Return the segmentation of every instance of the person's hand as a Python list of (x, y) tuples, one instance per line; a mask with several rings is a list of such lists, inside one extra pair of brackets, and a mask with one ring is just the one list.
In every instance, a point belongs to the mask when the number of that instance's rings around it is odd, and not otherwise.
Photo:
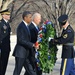
[(34, 45), (35, 48), (38, 49), (39, 49), (39, 43), (37, 41)]
[(52, 39), (54, 38), (50, 37), (48, 39), (49, 43), (51, 40)]
[(54, 39), (51, 39), (49, 42), (50, 44), (54, 44)]
[(49, 42), (49, 48), (53, 47), (54, 43), (54, 39), (51, 39)]

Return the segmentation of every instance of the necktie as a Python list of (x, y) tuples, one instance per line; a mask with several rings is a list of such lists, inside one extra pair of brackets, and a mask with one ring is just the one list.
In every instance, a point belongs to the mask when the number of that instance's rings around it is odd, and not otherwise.
[(31, 41), (30, 31), (28, 26), (26, 26), (27, 28), (30, 39)]
[(39, 28), (36, 26), (37, 31), (39, 31)]
[(27, 25), (27, 29), (30, 35), (30, 31), (28, 26)]

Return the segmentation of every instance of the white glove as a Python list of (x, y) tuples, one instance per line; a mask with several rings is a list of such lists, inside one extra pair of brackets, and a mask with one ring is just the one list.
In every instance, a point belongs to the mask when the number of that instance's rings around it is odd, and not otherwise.
[(49, 37), (48, 41), (52, 41), (50, 40), (54, 38), (50, 37)]

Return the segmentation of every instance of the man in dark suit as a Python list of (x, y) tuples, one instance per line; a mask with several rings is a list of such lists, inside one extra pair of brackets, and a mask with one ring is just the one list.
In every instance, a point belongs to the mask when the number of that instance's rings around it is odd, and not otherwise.
[(2, 20), (0, 22), (0, 45), (1, 53), (0, 66), (0, 75), (5, 75), (6, 70), (8, 62), (8, 60), (10, 52), (10, 33), (11, 29), (9, 24), (8, 21), (10, 18), (10, 13), (8, 9), (4, 10), (0, 12), (2, 16)]
[(34, 71), (29, 59), (29, 54), (30, 50), (32, 50), (34, 46), (35, 48), (35, 46), (31, 41), (30, 43), (31, 39), (30, 32), (28, 28), (28, 24), (30, 23), (32, 19), (31, 18), (32, 16), (30, 12), (29, 11), (25, 11), (25, 13), (24, 11), (22, 16), (23, 20), (19, 25), (17, 29), (17, 43), (15, 47), (15, 49), (13, 55), (15, 58), (15, 68), (13, 74), (14, 75), (20, 75), (20, 73), (22, 69), (22, 67), (24, 67), (26, 71), (24, 75), (36, 75), (36, 72)]
[[(34, 15), (33, 13), (32, 20), (32, 21), (30, 25), (29, 26), (30, 31), (31, 35), (31, 41), (32, 43), (36, 43), (37, 42), (38, 32), (39, 30), (38, 25), (40, 24), (41, 20), (41, 15), (39, 13), (35, 13)], [(32, 53), (33, 54), (31, 58), (31, 61), (34, 68), (36, 68), (36, 73), (37, 71), (37, 75), (41, 75), (42, 73), (42, 71), (39, 71), (37, 67), (36, 67), (35, 58), (35, 47), (34, 50)]]

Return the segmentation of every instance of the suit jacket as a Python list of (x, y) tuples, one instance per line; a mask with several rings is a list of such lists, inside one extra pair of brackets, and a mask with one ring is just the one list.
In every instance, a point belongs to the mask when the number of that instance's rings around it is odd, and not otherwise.
[(14, 50), (13, 55), (13, 56), (23, 58), (27, 58), (29, 55), (29, 49), (30, 51), (33, 47), (33, 43), (30, 42), (31, 39), (30, 34), (24, 22), (22, 21), (19, 25), (17, 29), (17, 43)]
[(2, 19), (0, 22), (0, 44), (1, 50), (2, 52), (9, 51), (10, 51), (10, 35), (11, 29), (9, 23), (7, 23)]
[[(31, 37), (31, 41), (32, 43), (36, 43), (38, 34), (38, 31), (32, 22), (29, 26)], [(32, 64), (33, 68), (35, 68), (35, 61), (36, 63), (35, 56), (35, 48), (33, 48), (30, 53), (30, 60)]]
[(37, 29), (32, 22), (29, 26), (31, 37), (31, 42), (36, 43), (38, 34), (38, 30)]

